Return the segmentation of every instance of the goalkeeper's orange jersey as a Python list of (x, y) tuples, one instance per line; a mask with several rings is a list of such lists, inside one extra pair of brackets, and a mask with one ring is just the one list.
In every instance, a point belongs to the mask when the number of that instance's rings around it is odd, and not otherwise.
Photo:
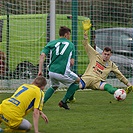
[(43, 105), (44, 93), (41, 89), (34, 85), (28, 84), (23, 84), (23, 85), (19, 87), (16, 91), (10, 98), (3, 100), (3, 101), (1, 105), (1, 110), (2, 114), (3, 114), (9, 118), (10, 118), (14, 120), (21, 120), (26, 114), (32, 110), (34, 109), (32, 108), (39, 108), (37, 109), (42, 110)]
[(125, 77), (119, 70), (115, 63), (114, 63), (110, 60), (106, 61), (108, 62), (103, 61), (103, 60), (100, 54), (88, 44), (88, 40), (84, 40), (83, 43), (84, 46), (88, 56), (90, 63), (89, 63), (87, 68), (85, 72), (82, 76), (83, 80), (85, 78), (86, 80), (88, 76), (95, 80), (100, 81), (104, 81), (106, 80), (108, 76), (111, 71), (116, 75), (116, 77), (126, 85), (128, 82), (128, 81)]

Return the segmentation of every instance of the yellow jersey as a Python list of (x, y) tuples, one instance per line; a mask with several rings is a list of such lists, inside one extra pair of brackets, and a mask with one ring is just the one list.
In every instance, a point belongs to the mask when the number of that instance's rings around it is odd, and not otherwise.
[(44, 93), (41, 89), (34, 85), (30, 84), (23, 84), (23, 85), (19, 87), (16, 91), (10, 98), (3, 100), (1, 106), (1, 110), (2, 114), (11, 119), (16, 120), (22, 120), (23, 117), (28, 113), (35, 108), (40, 109), (38, 110), (42, 110), (43, 105)]

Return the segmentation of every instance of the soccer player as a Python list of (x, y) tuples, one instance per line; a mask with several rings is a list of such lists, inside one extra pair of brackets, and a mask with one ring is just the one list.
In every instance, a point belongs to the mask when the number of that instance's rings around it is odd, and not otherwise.
[(79, 82), (80, 78), (75, 73), (71, 71), (71, 68), (74, 64), (75, 53), (75, 49), (74, 44), (68, 39), (70, 39), (71, 31), (68, 27), (62, 26), (61, 26), (59, 30), (59, 34), (60, 38), (56, 40), (50, 41), (44, 48), (41, 52), (39, 64), (39, 70), (38, 75), (42, 75), (42, 69), (43, 63), (47, 55), (50, 53), (50, 58), (51, 56), (49, 67), (49, 75), (51, 83), (51, 87), (47, 89), (44, 99), (44, 104), (48, 100), (59, 86), (60, 84), (61, 83), (67, 86), (68, 87), (67, 91), (67, 95), (65, 95), (64, 100), (63, 98), (61, 102), (60, 100), (59, 106), (65, 108), (65, 109), (69, 109), (68, 105), (67, 107), (66, 99), (69, 99), (71, 95), (71, 92), (75, 86), (74, 82)]
[(45, 121), (47, 123), (48, 123), (48, 119), (46, 115), (42, 112), (43, 102), (44, 94), (43, 90), (47, 83), (46, 79), (42, 76), (38, 76), (37, 79), (36, 77), (32, 83), (33, 84), (24, 84), (19, 87), (11, 97), (4, 100), (2, 102), (0, 105), (0, 123), (3, 122), (10, 128), (1, 129), (1, 131), (6, 132), (25, 132), (30, 130), (32, 126), (30, 122), (28, 120), (24, 119), (24, 116), (28, 114), (29, 112), (33, 110), (33, 117), (34, 131), (35, 133), (39, 133), (38, 128), (39, 117), (41, 116)]
[[(90, 62), (85, 72), (82, 76), (81, 78), (83, 82), (80, 84), (81, 88), (89, 87), (93, 89), (98, 89), (107, 91), (113, 95), (117, 88), (111, 87), (113, 86), (107, 83), (106, 82), (107, 77), (111, 71), (112, 72), (113, 72), (119, 80), (125, 84), (125, 85), (129, 86), (127, 90), (131, 90), (132, 86), (132, 85), (119, 70), (115, 63), (110, 60), (112, 53), (111, 49), (109, 47), (105, 47), (101, 55), (92, 48), (88, 43), (88, 33), (87, 35), (89, 28), (90, 30), (91, 25), (90, 20), (85, 20), (84, 22), (83, 20), (84, 34), (84, 39), (83, 44), (87, 54), (90, 61)], [(129, 91), (126, 92), (129, 93)]]
[(126, 91), (127, 95), (131, 90), (132, 92), (133, 87), (132, 85), (119, 70), (115, 63), (113, 63), (110, 59), (112, 52), (110, 48), (109, 47), (105, 47), (102, 53), (103, 54), (99, 54), (96, 50), (92, 48), (90, 44), (88, 44), (88, 30), (90, 29), (91, 25), (90, 20), (85, 20), (84, 22), (83, 20), (84, 36), (83, 45), (85, 49), (89, 59), (90, 63), (89, 63), (85, 72), (81, 77), (81, 79), (78, 87), (78, 85), (77, 86), (74, 90), (73, 88), (72, 96), (74, 95), (74, 91), (79, 89), (77, 88), (79, 87), (81, 89), (88, 88), (96, 90), (103, 90), (107, 91), (111, 94), (115, 94), (113, 93), (119, 88), (116, 88), (106, 82), (106, 80), (110, 72), (113, 72), (119, 80), (125, 84), (127, 86)]

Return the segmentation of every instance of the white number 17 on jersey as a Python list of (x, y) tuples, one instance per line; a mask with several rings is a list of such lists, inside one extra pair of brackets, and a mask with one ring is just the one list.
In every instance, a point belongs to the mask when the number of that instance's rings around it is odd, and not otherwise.
[[(68, 42), (61, 42), (63, 43), (59, 42), (55, 45), (56, 49), (56, 55), (60, 55), (58, 54), (63, 55), (69, 44)], [(64, 46), (60, 53), (59, 54), (60, 44), (64, 44)]]

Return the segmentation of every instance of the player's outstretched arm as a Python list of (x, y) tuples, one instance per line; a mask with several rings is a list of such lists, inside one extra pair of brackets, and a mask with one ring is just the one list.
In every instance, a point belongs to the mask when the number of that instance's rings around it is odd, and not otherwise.
[(84, 35), (87, 35), (89, 30), (90, 30), (90, 29), (92, 25), (90, 21), (90, 19), (89, 19), (82, 21), (82, 22), (84, 33)]
[(90, 29), (92, 25), (90, 21), (90, 19), (89, 19), (82, 21), (82, 22), (84, 33), (83, 38), (84, 36), (83, 44), (85, 49), (89, 59), (90, 58), (93, 56), (95, 56), (95, 51), (91, 46), (90, 44), (89, 46), (88, 32)]

